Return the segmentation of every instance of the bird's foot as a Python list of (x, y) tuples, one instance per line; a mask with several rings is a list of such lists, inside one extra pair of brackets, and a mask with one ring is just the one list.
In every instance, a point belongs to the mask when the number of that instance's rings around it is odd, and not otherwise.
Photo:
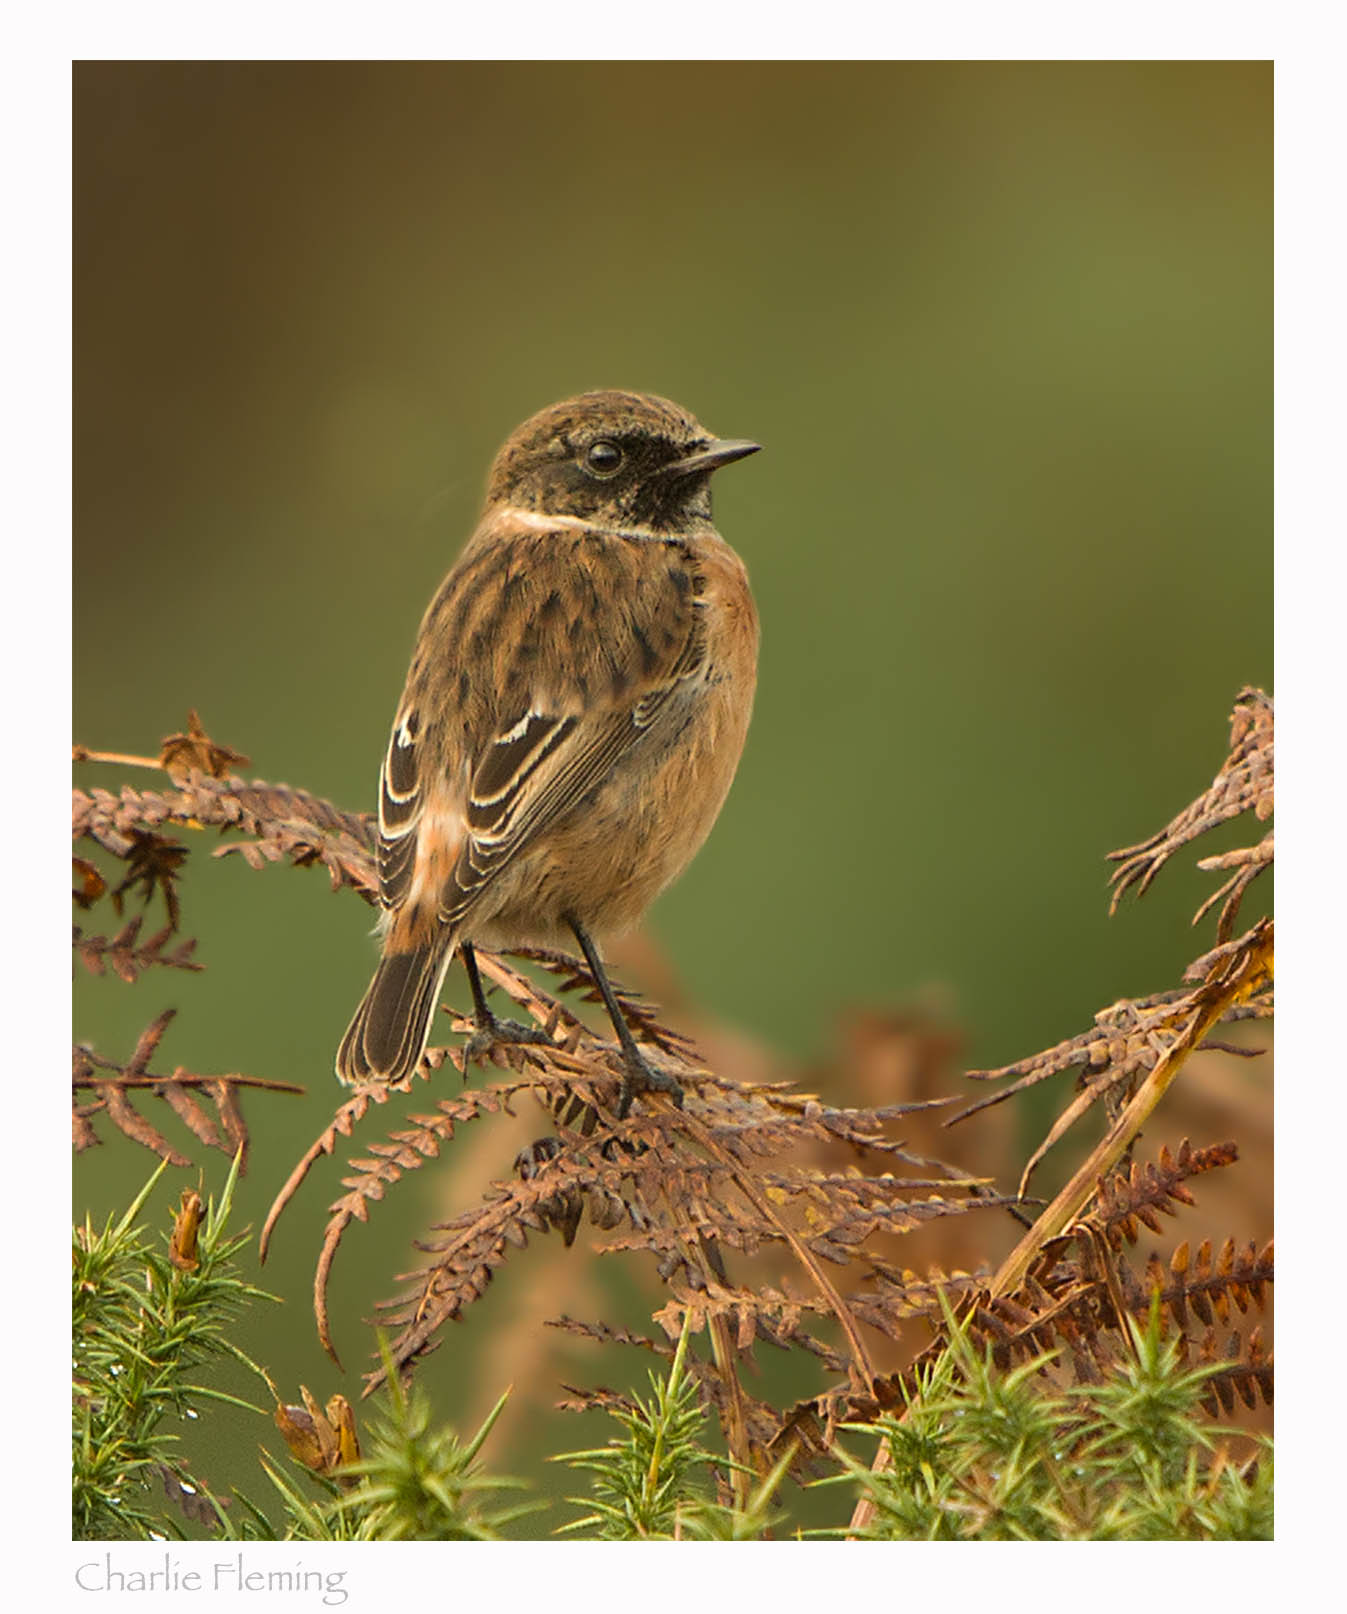
[(624, 1119), (629, 1111), (634, 1094), (655, 1091), (669, 1093), (676, 1108), (684, 1108), (683, 1088), (673, 1076), (656, 1068), (633, 1047), (624, 1052), (624, 1070), (616, 1115), (618, 1120)]
[(556, 1046), (552, 1037), (542, 1028), (489, 1014), (476, 1020), (476, 1028), (464, 1047), (465, 1060), (476, 1060), (488, 1056), (497, 1044), (516, 1044)]

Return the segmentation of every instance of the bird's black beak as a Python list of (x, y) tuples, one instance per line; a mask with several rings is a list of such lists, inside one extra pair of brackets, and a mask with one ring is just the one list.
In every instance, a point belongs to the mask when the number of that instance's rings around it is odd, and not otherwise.
[(708, 473), (724, 465), (758, 452), (762, 445), (746, 440), (712, 439), (690, 454), (663, 467), (659, 474), (671, 478)]

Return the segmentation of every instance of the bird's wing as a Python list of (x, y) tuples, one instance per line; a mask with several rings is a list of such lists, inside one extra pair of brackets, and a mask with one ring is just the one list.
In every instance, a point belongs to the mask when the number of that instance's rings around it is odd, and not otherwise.
[[(455, 927), (507, 863), (604, 780), (625, 753), (678, 707), (676, 696), (701, 669), (706, 655), (700, 616), (703, 579), (684, 545), (559, 529), (489, 546), (457, 567), (427, 614), (418, 648), (442, 645), (443, 666), (420, 678), (416, 659), (386, 756), (381, 781), (379, 860), (383, 904), (394, 911), (408, 899), (426, 862), (425, 831), (445, 834), (435, 815), (436, 799), (453, 799), (459, 830), (453, 867), (438, 871), (439, 920)], [(457, 747), (427, 742), (438, 722), (464, 738)], [(466, 790), (453, 788), (456, 764), (466, 778)]]

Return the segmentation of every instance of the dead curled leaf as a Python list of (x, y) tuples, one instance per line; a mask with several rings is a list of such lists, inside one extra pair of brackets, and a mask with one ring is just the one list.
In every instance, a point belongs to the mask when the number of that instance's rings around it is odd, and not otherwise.
[(194, 708), (189, 714), (187, 731), (164, 737), (159, 756), (159, 764), (176, 780), (182, 780), (195, 771), (215, 779), (224, 780), (238, 767), (247, 766), (250, 760), (246, 755), (211, 740), (202, 726), (197, 712)]

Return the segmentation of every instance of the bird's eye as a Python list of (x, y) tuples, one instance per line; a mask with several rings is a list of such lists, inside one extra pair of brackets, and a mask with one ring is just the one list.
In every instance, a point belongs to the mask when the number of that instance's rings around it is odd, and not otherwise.
[(624, 454), (620, 446), (608, 440), (600, 440), (593, 443), (587, 451), (585, 458), (585, 466), (593, 475), (603, 478), (614, 476), (623, 464)]

